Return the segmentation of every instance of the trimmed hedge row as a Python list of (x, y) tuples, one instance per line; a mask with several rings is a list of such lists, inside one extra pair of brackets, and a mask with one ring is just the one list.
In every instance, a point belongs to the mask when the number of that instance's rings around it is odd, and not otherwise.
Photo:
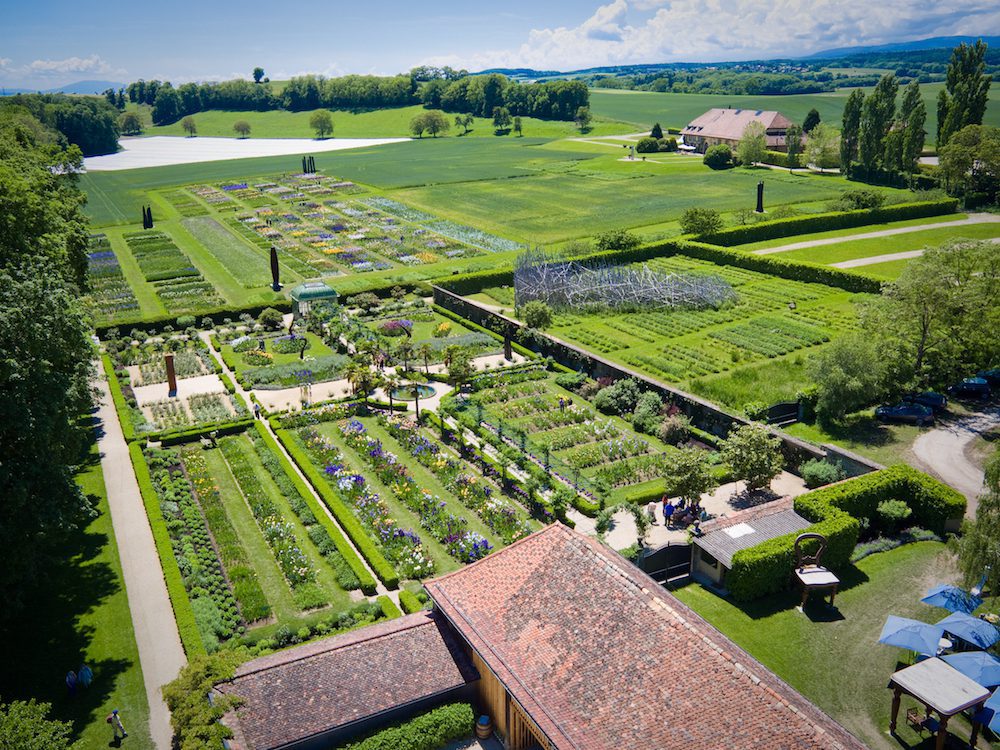
[(118, 378), (115, 373), (113, 364), (107, 354), (102, 354), (101, 358), (115, 410), (125, 439), (128, 443), (136, 439), (135, 429), (129, 414), (129, 408), (125, 401)]
[[(824, 564), (834, 570), (849, 564), (860, 531), (860, 518), (876, 518), (878, 504), (886, 500), (903, 500), (912, 509), (912, 524), (943, 534), (946, 522), (964, 516), (966, 501), (960, 493), (909, 466), (896, 465), (889, 468), (848, 480), (801, 495), (794, 502), (795, 511), (814, 524), (805, 531), (819, 533), (826, 537), (829, 545), (824, 556)], [(735, 553), (726, 580), (726, 586), (737, 600), (746, 601), (785, 589), (790, 581), (794, 570), (794, 542), (799, 533), (792, 533)]]
[(297, 466), (309, 480), (343, 529), (379, 578), (391, 589), (398, 587), (399, 577), (396, 571), (377, 548), (357, 519), (332, 490), (327, 482), (286, 429), (278, 429), (276, 433), (280, 441)]
[[(503, 343), (504, 337), (498, 333), (482, 326), (470, 320), (466, 319), (447, 309), (436, 304), (433, 304), (432, 309), (443, 316), (473, 331), (483, 333)], [(512, 351), (520, 354), (529, 359), (534, 359), (538, 357), (537, 353), (532, 351), (512, 340), (511, 345)]]
[(385, 728), (377, 730), (358, 740), (339, 745), (336, 750), (437, 750), (457, 740), (464, 739), (472, 736), (475, 724), (475, 716), (469, 703), (453, 703), (441, 706), (405, 721), (397, 722)]
[(205, 647), (197, 627), (190, 601), (174, 554), (170, 538), (160, 508), (158, 497), (153, 487), (151, 477), (139, 443), (134, 442), (129, 445), (129, 453), (153, 536), (182, 644), (189, 660), (198, 655), (206, 653)]
[(375, 594), (377, 584), (374, 578), (368, 571), (355, 552), (347, 542), (337, 525), (333, 523), (321, 507), (308, 487), (291, 465), (288, 460), (262, 422), (256, 421), (256, 428), (268, 449), (276, 456), (283, 470), (307, 505), (320, 525), (324, 528), (340, 554), (360, 582), (361, 590), (367, 595)]
[(376, 600), (386, 618), (389, 619), (394, 619), (402, 616), (402, 612), (398, 606), (386, 595), (379, 595)]
[(407, 589), (402, 589), (399, 593), (399, 599), (403, 612), (410, 614), (422, 611), (423, 606), (417, 596)]
[(251, 424), (254, 418), (245, 418), (230, 422), (212, 425), (205, 425), (198, 427), (144, 434), (143, 439), (162, 442), (165, 447), (195, 441), (209, 436), (214, 432), (219, 437), (244, 432)]
[(828, 231), (954, 213), (958, 208), (958, 199), (948, 198), (938, 200), (906, 203), (861, 210), (829, 212), (805, 216), (798, 216), (725, 229), (698, 238), (703, 242), (727, 247), (797, 235)]
[(713, 262), (722, 265), (733, 266), (798, 281), (817, 283), (839, 288), (849, 292), (877, 294), (881, 292), (882, 280), (874, 277), (809, 262), (792, 260), (781, 258), (774, 254), (760, 255), (701, 242), (690, 241), (682, 244), (678, 250), (679, 254)]

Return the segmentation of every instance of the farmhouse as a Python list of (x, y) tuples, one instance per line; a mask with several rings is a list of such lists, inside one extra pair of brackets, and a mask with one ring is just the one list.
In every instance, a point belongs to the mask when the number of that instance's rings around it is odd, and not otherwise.
[(710, 146), (722, 144), (734, 147), (738, 144), (747, 125), (754, 121), (761, 122), (766, 130), (767, 149), (783, 152), (787, 150), (786, 136), (787, 130), (794, 123), (779, 112), (747, 109), (713, 108), (694, 120), (681, 131), (685, 144), (694, 147), (697, 152), (704, 153)]
[(556, 523), (460, 570), (426, 583), (436, 609), (249, 662), (217, 689), (246, 699), (228, 720), (244, 750), (316, 747), (350, 726), (369, 726), (381, 717), (398, 715), (401, 707), (425, 707), (451, 696), (466, 694), (490, 717), (509, 750), (625, 750), (686, 748), (862, 750), (865, 745), (627, 561), (595, 540)]

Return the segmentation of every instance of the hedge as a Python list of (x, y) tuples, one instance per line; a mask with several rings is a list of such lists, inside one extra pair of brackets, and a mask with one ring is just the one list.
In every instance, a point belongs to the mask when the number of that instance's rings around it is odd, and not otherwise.
[(405, 721), (398, 722), (369, 734), (360, 739), (340, 745), (335, 750), (437, 750), (458, 740), (469, 738), (474, 733), (475, 716), (469, 703), (451, 703), (436, 708)]
[(403, 611), (407, 614), (419, 612), (423, 610), (423, 605), (414, 593), (406, 589), (402, 589), (399, 593), (399, 600)]
[(702, 242), (729, 247), (796, 235), (806, 234), (955, 213), (958, 208), (958, 199), (949, 198), (938, 200), (906, 203), (852, 211), (840, 211), (793, 217), (729, 228), (699, 237)]
[[(828, 545), (823, 561), (826, 566), (836, 570), (848, 565), (860, 532), (860, 518), (876, 518), (878, 504), (889, 499), (903, 500), (912, 510), (912, 524), (943, 535), (946, 522), (964, 516), (966, 501), (960, 493), (909, 466), (897, 465), (809, 492), (794, 500), (795, 511), (813, 524), (805, 530), (827, 537)], [(783, 590), (790, 582), (795, 565), (794, 543), (799, 533), (791, 533), (735, 553), (726, 580), (726, 586), (736, 600), (745, 601)]]
[(678, 250), (679, 254), (709, 261), (720, 265), (733, 266), (798, 281), (818, 283), (843, 289), (847, 291), (877, 294), (881, 292), (883, 280), (860, 273), (856, 273), (818, 264), (781, 258), (774, 254), (760, 255), (700, 242), (689, 241), (682, 244)]
[[(237, 320), (241, 314), (247, 313), (256, 318), (265, 308), (272, 307), (285, 313), (292, 312), (291, 301), (286, 299), (278, 299), (268, 303), (233, 309), (218, 307), (192, 313), (198, 321), (206, 317), (210, 318), (216, 325), (223, 323), (226, 318)], [(171, 325), (176, 328), (178, 315), (174, 314), (120, 321), (113, 324), (109, 324), (95, 327), (99, 338), (103, 339), (108, 330), (115, 328), (120, 329), (139, 329), (147, 332), (151, 330), (161, 331), (164, 326)]]
[(173, 550), (170, 538), (161, 511), (158, 497), (153, 486), (148, 466), (139, 443), (135, 442), (129, 444), (129, 453), (152, 532), (181, 641), (189, 660), (198, 655), (207, 653), (196, 623), (190, 601)]
[(396, 571), (377, 548), (360, 523), (351, 511), (332, 490), (327, 482), (286, 429), (278, 429), (276, 435), (297, 466), (309, 480), (343, 529), (379, 578), (391, 589), (398, 588), (399, 577)]
[(262, 422), (256, 421), (256, 428), (268, 449), (277, 457), (282, 468), (319, 523), (324, 528), (340, 554), (360, 582), (361, 590), (368, 595), (374, 594), (376, 590), (376, 582), (345, 538), (340, 530), (321, 507), (309, 487), (291, 465), (288, 460)]
[(402, 616), (402, 612), (398, 606), (387, 595), (379, 595), (376, 600), (386, 618), (389, 619), (394, 619)]
[[(483, 333), (492, 337), (502, 343), (505, 338), (497, 332), (484, 327), (468, 319), (462, 317), (452, 311), (437, 304), (433, 304), (432, 309), (439, 314), (475, 332)], [(529, 359), (535, 359), (539, 356), (537, 353), (512, 340), (511, 345), (512, 351), (520, 354)]]
[(249, 417), (230, 422), (173, 430), (145, 434), (141, 436), (146, 440), (162, 442), (163, 446), (168, 446), (195, 441), (208, 437), (214, 432), (217, 437), (239, 433), (245, 431), (254, 420)]
[(107, 379), (114, 407), (123, 432), (124, 439), (128, 442), (135, 440), (136, 436), (134, 426), (130, 417), (129, 408), (125, 401), (119, 381), (110, 358), (107, 354), (102, 354), (101, 359)]

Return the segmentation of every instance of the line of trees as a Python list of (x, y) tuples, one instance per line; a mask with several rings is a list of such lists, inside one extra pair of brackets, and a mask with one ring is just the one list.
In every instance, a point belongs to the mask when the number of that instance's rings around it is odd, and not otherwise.
[(175, 88), (170, 82), (140, 80), (129, 84), (125, 90), (131, 102), (151, 105), (153, 124), (169, 124), (185, 116), (211, 109), (258, 111), (281, 109), (300, 111), (322, 108), (337, 109), (376, 109), (424, 104), (428, 109), (465, 113), (490, 118), (497, 108), (505, 108), (512, 116), (528, 116), (546, 119), (573, 120), (579, 110), (589, 105), (589, 94), (585, 84), (578, 81), (561, 81), (526, 84), (517, 83), (500, 74), (470, 75), (446, 69), (431, 78), (425, 69), (416, 69), (409, 74), (385, 77), (361, 75), (351, 75), (334, 78), (310, 75), (292, 78), (278, 95), (267, 82), (256, 83), (244, 80), (197, 84), (187, 83)]
[(0, 110), (11, 109), (25, 111), (47, 128), (55, 131), (63, 137), (59, 141), (61, 145), (72, 144), (78, 146), (84, 156), (113, 153), (117, 150), (119, 133), (119, 112), (102, 97), (69, 96), (64, 94), (18, 94), (0, 99)]

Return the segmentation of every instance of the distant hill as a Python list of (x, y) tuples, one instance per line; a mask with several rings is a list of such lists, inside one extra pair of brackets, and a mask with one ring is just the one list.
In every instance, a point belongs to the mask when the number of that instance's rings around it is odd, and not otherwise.
[(988, 46), (993, 47), (1000, 45), (1000, 37), (992, 36), (951, 36), (947, 37), (936, 37), (919, 40), (879, 45), (859, 46), (839, 48), (820, 51), (798, 59), (824, 59), (860, 55), (871, 53), (898, 52), (906, 52), (924, 50), (951, 49), (962, 43), (970, 44), (981, 38)]
[[(95, 80), (86, 80), (64, 85), (59, 87), (41, 90), (41, 93), (59, 93), (85, 95), (100, 94), (109, 88), (117, 90), (124, 87), (124, 83), (118, 82)], [(0, 86), (0, 95), (11, 95), (21, 93), (38, 93), (39, 89)]]

